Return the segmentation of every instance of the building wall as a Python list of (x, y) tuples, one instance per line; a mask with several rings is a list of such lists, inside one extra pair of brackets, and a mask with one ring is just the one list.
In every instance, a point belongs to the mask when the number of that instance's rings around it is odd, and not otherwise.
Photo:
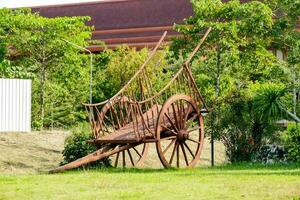
[(31, 132), (31, 80), (11, 79), (0, 79), (0, 132)]

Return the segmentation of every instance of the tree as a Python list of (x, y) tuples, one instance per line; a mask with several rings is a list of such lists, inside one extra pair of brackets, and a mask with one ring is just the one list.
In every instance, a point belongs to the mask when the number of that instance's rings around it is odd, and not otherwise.
[[(240, 145), (238, 154), (247, 149), (247, 145), (255, 148), (246, 152), (250, 154), (259, 148), (263, 136), (273, 125), (261, 121), (255, 117), (251, 98), (247, 92), (250, 85), (256, 82), (262, 82), (284, 83), (288, 82), (288, 75), (285, 64), (277, 59), (268, 49), (273, 43), (274, 39), (273, 30), (274, 22), (272, 9), (266, 4), (256, 1), (252, 1), (245, 3), (241, 3), (237, 0), (225, 2), (224, 3), (220, 0), (211, 0), (207, 1), (197, 0), (192, 1), (195, 14), (194, 16), (186, 19), (184, 25), (177, 25), (175, 28), (184, 35), (183, 37), (175, 40), (172, 47), (175, 57), (181, 55), (185, 56), (200, 38), (201, 33), (209, 27), (212, 27), (212, 31), (203, 46), (198, 56), (191, 65), (192, 69), (196, 75), (196, 80), (199, 87), (211, 107), (211, 113), (208, 119), (208, 129), (212, 137), (215, 136), (223, 141), (229, 151), (228, 155), (235, 157), (230, 151), (238, 146), (233, 141), (237, 138)], [(249, 160), (251, 156), (246, 156), (240, 160)]]
[[(55, 80), (56, 84), (65, 89), (71, 89), (64, 86), (70, 86), (70, 80), (73, 84), (80, 79), (86, 79), (88, 70), (80, 70), (76, 68), (83, 65), (84, 57), (78, 50), (67, 44), (63, 40), (65, 39), (82, 46), (87, 46), (87, 41), (91, 36), (91, 32), (92, 28), (85, 25), (89, 17), (76, 17), (44, 18), (35, 13), (31, 13), (29, 9), (20, 9), (12, 10), (4, 9), (1, 14), (5, 20), (1, 25), (7, 36), (5, 39), (7, 41), (9, 58), (15, 66), (23, 66), (27, 71), (35, 74), (33, 97), (34, 101), (33, 105), (39, 106), (39, 115), (34, 111), (34, 117), (40, 116), (40, 125), (42, 129), (45, 124), (45, 119), (46, 97), (50, 97), (46, 90), (48, 81)], [(71, 76), (71, 72), (77, 73), (77, 77)], [(38, 95), (40, 100), (36, 101)], [(73, 92), (77, 91), (73, 89)]]
[(275, 20), (272, 33), (273, 37), (273, 41), (272, 44), (273, 48), (281, 50), (288, 56), (286, 62), (290, 72), (290, 81), (287, 86), (293, 93), (293, 106), (292, 111), (294, 115), (297, 115), (297, 105), (300, 110), (299, 102), (297, 102), (297, 97), (300, 93), (300, 81), (299, 83), (300, 75), (300, 60), (299, 56), (300, 52), (300, 34), (295, 28), (297, 27), (300, 14), (300, 0), (267, 0), (265, 1), (274, 11), (274, 16)]

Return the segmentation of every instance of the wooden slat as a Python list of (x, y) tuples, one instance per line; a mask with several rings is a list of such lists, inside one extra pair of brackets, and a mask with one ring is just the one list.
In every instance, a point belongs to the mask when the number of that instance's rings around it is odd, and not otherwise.
[(139, 125), (140, 126), (136, 127), (136, 124), (132, 122), (126, 125), (120, 129), (114, 132), (99, 139), (100, 144), (101, 143), (130, 143), (137, 142), (137, 138), (138, 139), (134, 133), (134, 128), (137, 128), (140, 132), (144, 132), (146, 133), (145, 137), (153, 137), (152, 133), (154, 133), (155, 125), (156, 124), (150, 123), (152, 124), (148, 124), (149, 128), (148, 132), (142, 123), (144, 117), (144, 119), (145, 119), (147, 115), (148, 115), (154, 111), (154, 115), (155, 119), (158, 115), (156, 106), (157, 107), (159, 107), (159, 111), (161, 109), (161, 105), (154, 105), (154, 106), (147, 111), (148, 112), (143, 113), (142, 118), (140, 115), (137, 119), (137, 121)]

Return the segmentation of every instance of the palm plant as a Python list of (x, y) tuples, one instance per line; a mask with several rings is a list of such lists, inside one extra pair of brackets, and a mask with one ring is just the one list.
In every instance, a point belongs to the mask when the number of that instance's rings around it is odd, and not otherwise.
[(276, 84), (264, 84), (255, 91), (255, 95), (253, 101), (255, 112), (260, 120), (266, 121), (274, 120), (278, 119), (282, 114), (283, 113), (287, 114), (291, 119), (297, 122), (300, 122), (300, 119), (294, 114), (289, 111), (288, 110), (283, 101), (283, 97), (286, 93), (286, 90), (284, 86)]

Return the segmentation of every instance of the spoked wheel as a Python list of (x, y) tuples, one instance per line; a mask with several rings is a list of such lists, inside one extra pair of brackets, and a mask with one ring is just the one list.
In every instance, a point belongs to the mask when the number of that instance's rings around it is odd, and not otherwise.
[(111, 156), (109, 158), (111, 161), (111, 165), (114, 167), (121, 167), (125, 168), (138, 167), (142, 167), (147, 156), (149, 147), (149, 143), (145, 143), (134, 147), (127, 150), (122, 151)]
[(167, 100), (163, 106), (159, 115), (157, 123), (156, 132), (157, 141), (156, 144), (158, 154), (160, 159), (162, 163), (165, 168), (176, 167), (192, 167), (196, 165), (200, 157), (201, 151), (203, 146), (204, 134), (203, 118), (198, 107), (196, 102), (190, 97), (186, 95), (174, 95)]

